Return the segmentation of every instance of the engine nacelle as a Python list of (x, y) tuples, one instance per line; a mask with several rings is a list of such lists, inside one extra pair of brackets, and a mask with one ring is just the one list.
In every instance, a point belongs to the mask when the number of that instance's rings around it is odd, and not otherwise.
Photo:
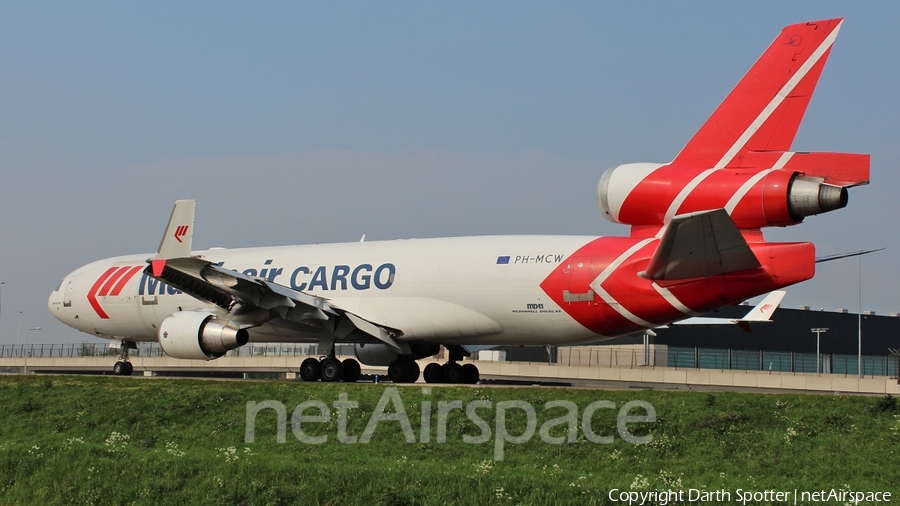
[(788, 205), (790, 213), (800, 221), (804, 217), (819, 214), (846, 207), (848, 200), (848, 193), (846, 188), (822, 183), (802, 177), (793, 177), (788, 197)]
[[(660, 226), (674, 215), (707, 210), (725, 208), (739, 229), (756, 229), (768, 226), (786, 226), (801, 222), (804, 217), (846, 207), (848, 198), (846, 188), (824, 183), (821, 178), (806, 177), (795, 171), (776, 169), (737, 168), (716, 170), (699, 179), (697, 171), (664, 164), (633, 163), (607, 170), (600, 179), (598, 190), (598, 203), (604, 217), (613, 222), (637, 226)], [(679, 195), (683, 189), (693, 183), (697, 184), (685, 195)], [(670, 208), (677, 199), (682, 199), (674, 211)]]
[[(388, 367), (390, 363), (398, 358), (397, 352), (392, 348), (384, 344), (378, 343), (357, 343), (355, 346), (355, 355), (360, 362), (366, 365)], [(440, 345), (434, 344), (410, 343), (410, 356), (415, 360), (417, 360), (437, 354), (440, 350)]]
[(160, 346), (168, 356), (181, 359), (190, 359), (209, 360), (221, 357), (228, 351), (247, 344), (249, 337), (247, 330), (234, 327), (230, 321), (219, 322), (214, 314), (192, 311), (180, 311), (166, 318), (160, 326), (158, 335)]
[(370, 366), (377, 366), (388, 367), (390, 363), (398, 358), (398, 354), (390, 347), (384, 344), (360, 343), (355, 345), (355, 354), (358, 360), (363, 364)]

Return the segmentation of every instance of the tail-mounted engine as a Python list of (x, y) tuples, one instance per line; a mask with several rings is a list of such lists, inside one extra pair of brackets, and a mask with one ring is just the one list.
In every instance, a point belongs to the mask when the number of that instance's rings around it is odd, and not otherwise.
[(611, 221), (634, 226), (658, 227), (670, 221), (673, 216), (687, 213), (724, 208), (740, 229), (757, 229), (769, 226), (789, 226), (800, 222), (806, 217), (846, 207), (848, 201), (847, 188), (869, 182), (869, 155), (830, 153), (749, 153), (728, 167), (704, 170), (667, 165), (640, 163), (622, 165), (604, 172), (598, 187), (598, 203), (604, 216)]
[(190, 359), (209, 360), (221, 357), (228, 351), (247, 344), (249, 337), (247, 330), (238, 328), (229, 321), (219, 321), (215, 315), (209, 313), (188, 311), (175, 312), (164, 320), (160, 326), (158, 336), (160, 345), (165, 353), (172, 357), (182, 359)]

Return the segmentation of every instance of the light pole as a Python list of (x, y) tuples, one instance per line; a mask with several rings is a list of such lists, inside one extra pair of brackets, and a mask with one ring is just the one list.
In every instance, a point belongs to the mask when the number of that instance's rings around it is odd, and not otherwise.
[(858, 258), (858, 302), (859, 306), (858, 319), (858, 365), (859, 377), (863, 379), (862, 352), (862, 315), (861, 292), (861, 254)]
[[(5, 286), (5, 281), (0, 281), (0, 314), (2, 314), (2, 290), (4, 284)], [(0, 339), (0, 342), (2, 342), (2, 339)]]
[(817, 374), (821, 372), (821, 366), (820, 343), (820, 334), (823, 332), (827, 332), (830, 328), (812, 328), (810, 331), (816, 333), (817, 339), (817, 350), (816, 354), (817, 360)]
[(18, 347), (20, 343), (21, 327), (21, 319), (23, 311), (19, 311), (17, 335), (17, 340), (16, 344)]
[(861, 286), (861, 256), (874, 252), (884, 250), (885, 248), (854, 252), (827, 256), (815, 259), (817, 263), (825, 262), (854, 256), (858, 256), (858, 302), (859, 306), (858, 317), (858, 365), (859, 377), (863, 378), (862, 355), (862, 312), (861, 295), (862, 291)]
[[(34, 328), (29, 329), (26, 333), (26, 344), (25, 342), (26, 347), (27, 347), (30, 334), (31, 331), (40, 331), (42, 327), (36, 327)], [(27, 364), (28, 354), (25, 354), (24, 370), (24, 374), (27, 374)]]

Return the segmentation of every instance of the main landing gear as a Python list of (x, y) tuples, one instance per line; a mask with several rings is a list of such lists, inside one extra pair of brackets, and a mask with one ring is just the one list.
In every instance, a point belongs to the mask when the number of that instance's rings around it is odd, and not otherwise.
[(133, 372), (133, 365), (129, 360), (129, 349), (136, 349), (136, 344), (132, 342), (123, 341), (120, 348), (122, 352), (117, 357), (117, 361), (113, 367), (113, 374), (120, 376), (130, 376)]
[(447, 346), (449, 357), (448, 362), (442, 365), (436, 363), (432, 363), (426, 366), (424, 370), (424, 379), (426, 383), (474, 384), (477, 384), (480, 378), (480, 374), (478, 369), (474, 364), (468, 363), (461, 366), (458, 362), (467, 354), (463, 348), (459, 346)]
[[(320, 359), (312, 357), (305, 359), (301, 364), (299, 374), (303, 381), (317, 381), (334, 382), (338, 381), (355, 382), (360, 379), (360, 366), (357, 360), (349, 358), (342, 361), (336, 359), (333, 351)], [(424, 370), (424, 382), (429, 383), (476, 384), (480, 381), (479, 369), (472, 363), (463, 364), (459, 363), (467, 354), (461, 346), (452, 345), (447, 347), (449, 353), (448, 362), (442, 365), (437, 363), (428, 364)], [(387, 377), (394, 383), (415, 383), (422, 373), (415, 359), (437, 354), (438, 347), (429, 348), (421, 347), (410, 349), (407, 354), (400, 355), (392, 354), (396, 358), (388, 364)], [(329, 344), (320, 344), (320, 350), (329, 348)], [(361, 357), (367, 364), (378, 363), (366, 361), (366, 357)]]
[(480, 374), (478, 368), (473, 364), (469, 363), (461, 365), (454, 361), (451, 361), (442, 365), (435, 363), (428, 364), (424, 370), (424, 379), (426, 383), (474, 384), (477, 384), (480, 378)]
[(299, 373), (301, 378), (305, 381), (314, 381), (321, 380), (325, 382), (336, 382), (340, 381), (349, 382), (356, 382), (360, 379), (361, 369), (359, 363), (354, 359), (350, 358), (340, 361), (333, 356), (329, 356), (320, 360), (316, 358), (312, 357), (305, 359), (301, 364)]
[(405, 357), (401, 357), (391, 362), (388, 367), (388, 378), (394, 383), (413, 383), (417, 381), (420, 375), (420, 368), (416, 361), (411, 358)]

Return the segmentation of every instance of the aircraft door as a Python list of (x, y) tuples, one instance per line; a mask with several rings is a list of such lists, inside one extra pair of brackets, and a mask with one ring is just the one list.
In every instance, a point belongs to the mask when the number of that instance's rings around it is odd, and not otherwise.
[(570, 257), (564, 271), (568, 271), (568, 289), (563, 291), (563, 300), (566, 302), (593, 302), (595, 299), (595, 294), (590, 285), (599, 274), (599, 261), (596, 257), (588, 256), (582, 257)]
[(63, 295), (63, 308), (72, 308), (72, 288), (74, 276), (69, 276), (64, 280), (63, 285), (60, 289)]

